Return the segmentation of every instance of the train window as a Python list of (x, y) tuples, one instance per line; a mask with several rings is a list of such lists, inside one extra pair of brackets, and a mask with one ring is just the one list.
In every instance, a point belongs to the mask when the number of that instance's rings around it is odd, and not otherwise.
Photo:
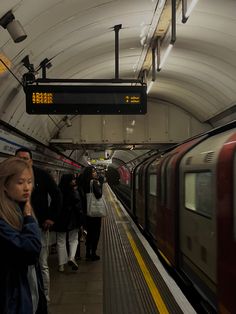
[(210, 217), (212, 216), (212, 176), (211, 172), (199, 172), (195, 173), (185, 173), (185, 207), (190, 210), (194, 211), (205, 216)]
[(155, 174), (150, 174), (149, 179), (149, 194), (155, 196), (157, 195), (157, 175)]

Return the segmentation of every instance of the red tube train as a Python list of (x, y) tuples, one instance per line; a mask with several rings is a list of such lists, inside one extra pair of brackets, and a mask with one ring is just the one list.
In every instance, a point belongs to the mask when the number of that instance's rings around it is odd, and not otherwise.
[[(144, 161), (132, 169), (130, 177), (124, 169), (119, 174), (125, 173), (125, 179), (120, 177), (120, 188), (124, 185), (129, 186), (131, 190), (131, 207), (129, 211), (141, 228), (148, 234), (156, 248), (172, 267), (186, 276), (205, 299), (220, 313), (236, 313), (236, 307), (236, 121), (223, 127), (214, 130), (184, 142), (165, 153), (155, 155)], [(126, 167), (130, 170), (130, 165)]]

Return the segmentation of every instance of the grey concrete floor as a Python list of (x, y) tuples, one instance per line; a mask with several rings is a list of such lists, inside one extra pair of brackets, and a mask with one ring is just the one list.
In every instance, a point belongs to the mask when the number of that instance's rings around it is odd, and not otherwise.
[(49, 260), (51, 285), (49, 310), (49, 314), (90, 314), (103, 314), (103, 285), (102, 262), (101, 249), (100, 251), (101, 242), (97, 253), (101, 256), (101, 260), (97, 261), (85, 261), (85, 245), (83, 241), (81, 244), (81, 258), (78, 262), (79, 267), (78, 271), (72, 271), (70, 266), (66, 265), (64, 273), (58, 271), (57, 253), (50, 254)]

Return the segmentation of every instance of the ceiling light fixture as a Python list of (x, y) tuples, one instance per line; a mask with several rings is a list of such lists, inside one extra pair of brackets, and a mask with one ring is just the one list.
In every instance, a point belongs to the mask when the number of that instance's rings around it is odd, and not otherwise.
[(154, 83), (154, 81), (150, 81), (150, 83), (148, 85), (147, 90), (147, 94), (149, 94), (149, 92), (150, 92), (152, 87)]
[[(171, 28), (169, 34), (171, 35), (170, 40), (168, 45), (163, 55), (162, 57), (161, 55), (161, 42), (160, 44), (161, 39), (159, 36), (157, 39), (157, 71), (160, 71), (164, 64), (173, 47), (176, 40), (176, 0), (172, 0), (172, 4), (171, 9), (172, 10)], [(164, 41), (166, 38), (168, 41), (167, 35), (168, 33), (166, 33)], [(164, 46), (163, 39), (162, 41), (162, 46)]]
[(22, 26), (18, 20), (15, 20), (15, 18), (12, 12), (13, 11), (9, 11), (1, 18), (0, 19), (0, 25), (5, 29), (7, 29), (13, 40), (16, 43), (23, 41), (27, 36)]
[(158, 66), (157, 71), (160, 71), (164, 64), (171, 51), (173, 47), (173, 45), (174, 44), (170, 43), (165, 51), (165, 52), (162, 58), (161, 59), (161, 60)]
[(191, 5), (188, 5), (188, 1), (186, 0), (182, 0), (182, 23), (186, 23), (190, 15), (198, 1), (199, 0), (192, 0), (190, 4)]

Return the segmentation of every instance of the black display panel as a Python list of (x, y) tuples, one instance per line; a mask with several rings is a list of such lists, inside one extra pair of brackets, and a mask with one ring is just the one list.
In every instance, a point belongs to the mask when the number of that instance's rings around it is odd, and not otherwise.
[(136, 114), (145, 114), (147, 111), (147, 99), (146, 86), (120, 86), (115, 85), (103, 86), (96, 85), (90, 86), (86, 85), (86, 86), (81, 85), (77, 86), (73, 85), (72, 86), (64, 85), (28, 85), (24, 88), (26, 95), (26, 110), (28, 114), (90, 114)]

